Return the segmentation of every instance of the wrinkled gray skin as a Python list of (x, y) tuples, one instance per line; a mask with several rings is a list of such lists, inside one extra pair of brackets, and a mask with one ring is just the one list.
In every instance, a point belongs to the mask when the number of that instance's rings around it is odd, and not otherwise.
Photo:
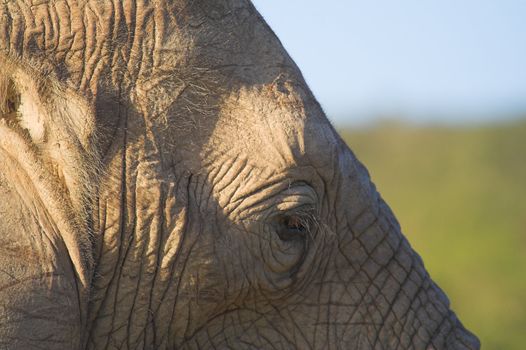
[(246, 0), (212, 1), (43, 1), (30, 7), (29, 1), (9, 1), (0, 6), (0, 349), (181, 349), (238, 348), (267, 349), (477, 349), (479, 341), (460, 324), (442, 291), (430, 280), (421, 260), (401, 234), (399, 224), (370, 181), (368, 173), (330, 125), (292, 60), (251, 4)]

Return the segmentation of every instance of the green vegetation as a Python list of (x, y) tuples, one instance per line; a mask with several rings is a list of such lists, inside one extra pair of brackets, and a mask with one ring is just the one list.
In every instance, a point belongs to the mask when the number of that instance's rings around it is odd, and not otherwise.
[(377, 187), (398, 217), (404, 232), (413, 246), (421, 255), (431, 275), (449, 296), (453, 307), (465, 325), (479, 336), (485, 349), (523, 349), (526, 329), (526, 120), (509, 124), (473, 127), (416, 127), (390, 123), (367, 129), (342, 129), (340, 133), (360, 159), (368, 168)]

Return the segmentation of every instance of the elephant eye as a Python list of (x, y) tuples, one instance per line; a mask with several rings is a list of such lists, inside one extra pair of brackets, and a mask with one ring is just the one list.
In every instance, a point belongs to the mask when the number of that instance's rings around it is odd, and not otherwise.
[(279, 238), (283, 241), (290, 241), (304, 238), (308, 230), (308, 225), (305, 219), (298, 215), (287, 215), (283, 216), (278, 233)]

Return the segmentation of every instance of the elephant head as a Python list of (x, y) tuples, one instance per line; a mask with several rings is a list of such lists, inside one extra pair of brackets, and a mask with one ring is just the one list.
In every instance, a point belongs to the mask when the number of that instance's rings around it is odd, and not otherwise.
[(450, 309), (448, 299), (427, 273), (422, 262), (401, 233), (398, 222), (373, 185), (366, 170), (333, 129), (290, 57), (248, 0), (206, 0), (40, 1), (18, 0), (0, 4), (0, 160), (0, 257), (0, 348), (167, 349), (229, 348), (478, 349), (478, 339), (465, 329)]

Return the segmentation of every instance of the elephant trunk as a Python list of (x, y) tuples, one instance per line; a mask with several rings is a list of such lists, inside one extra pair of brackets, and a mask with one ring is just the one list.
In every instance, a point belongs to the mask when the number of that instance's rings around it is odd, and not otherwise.
[[(477, 338), (463, 327), (450, 307), (448, 298), (429, 276), (420, 257), (411, 247), (401, 232), (400, 226), (390, 209), (380, 196), (371, 182), (367, 171), (347, 147), (342, 164), (342, 173), (347, 175), (342, 179), (341, 193), (345, 193), (339, 206), (346, 209), (344, 226), (336, 228), (338, 232), (337, 254), (335, 270), (345, 286), (345, 297), (349, 305), (347, 331), (357, 337), (364, 348), (397, 348), (478, 349), (480, 346)], [(334, 279), (335, 275), (327, 278)]]

